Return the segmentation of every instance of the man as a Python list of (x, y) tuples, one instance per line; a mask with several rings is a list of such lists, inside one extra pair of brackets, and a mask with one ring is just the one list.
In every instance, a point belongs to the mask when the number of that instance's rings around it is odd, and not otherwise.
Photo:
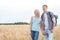
[(42, 7), (43, 11), (43, 13), (41, 17), (41, 27), (42, 33), (45, 37), (45, 40), (52, 40), (53, 36), (53, 30), (55, 26), (55, 18), (53, 13), (48, 11), (47, 12), (48, 6), (47, 5), (43, 5)]

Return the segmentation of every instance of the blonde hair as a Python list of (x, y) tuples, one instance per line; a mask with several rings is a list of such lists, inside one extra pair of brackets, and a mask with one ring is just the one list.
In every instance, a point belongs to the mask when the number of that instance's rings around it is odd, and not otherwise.
[(34, 13), (38, 12), (36, 13), (38, 13), (38, 17), (40, 17), (40, 13), (38, 9), (35, 9)]

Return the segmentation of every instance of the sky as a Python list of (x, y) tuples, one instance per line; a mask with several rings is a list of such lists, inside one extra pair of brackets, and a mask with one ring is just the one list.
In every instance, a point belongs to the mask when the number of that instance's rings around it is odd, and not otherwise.
[(0, 23), (9, 23), (22, 22), (28, 22), (29, 24), (31, 16), (34, 16), (34, 11), (35, 9), (39, 9), (41, 15), (43, 11), (42, 10), (42, 5), (47, 4), (48, 6), (48, 11), (52, 11), (55, 15), (58, 15), (59, 19), (58, 20), (58, 24), (60, 24), (60, 14), (59, 16), (60, 10), (60, 0), (0, 0)]

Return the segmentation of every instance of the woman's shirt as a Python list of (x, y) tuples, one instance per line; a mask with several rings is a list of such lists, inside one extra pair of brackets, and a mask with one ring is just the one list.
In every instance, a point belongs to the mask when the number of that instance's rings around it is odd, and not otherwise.
[(35, 31), (39, 31), (39, 30), (40, 26), (39, 28), (40, 24), (40, 17), (38, 18), (32, 17), (32, 29), (30, 30)]

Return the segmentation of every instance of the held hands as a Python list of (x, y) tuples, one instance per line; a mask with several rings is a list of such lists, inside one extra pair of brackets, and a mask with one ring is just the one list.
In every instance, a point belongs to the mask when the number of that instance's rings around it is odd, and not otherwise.
[(53, 34), (53, 29), (51, 31)]
[(42, 34), (45, 35), (45, 33), (46, 32), (42, 31)]

